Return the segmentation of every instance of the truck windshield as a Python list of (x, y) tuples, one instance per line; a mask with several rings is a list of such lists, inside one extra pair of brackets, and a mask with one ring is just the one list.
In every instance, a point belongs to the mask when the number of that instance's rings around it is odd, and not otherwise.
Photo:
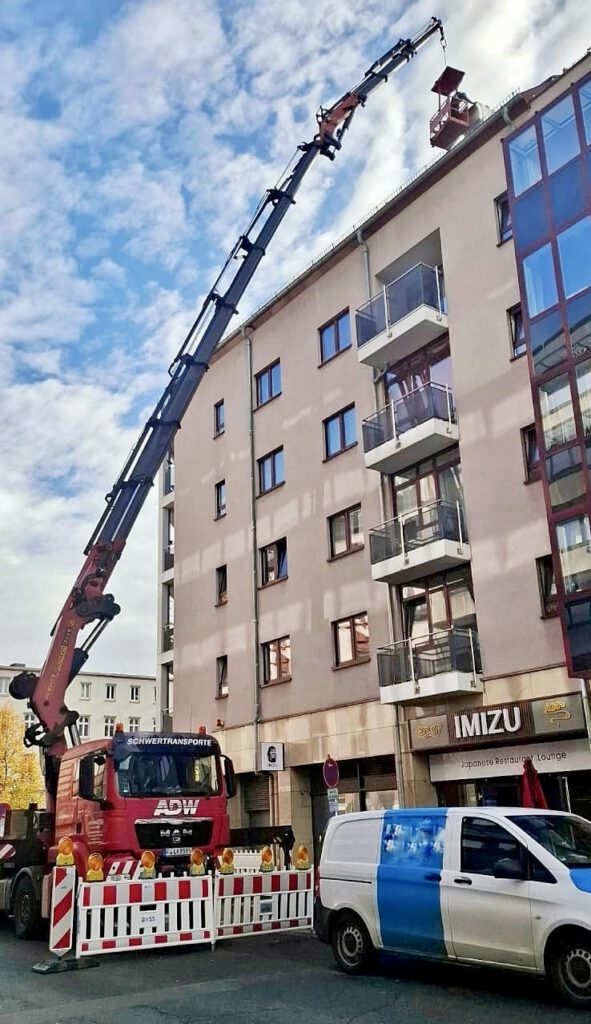
[(115, 764), (119, 795), (131, 797), (162, 796), (181, 794), (210, 796), (219, 793), (219, 783), (216, 760), (213, 756), (200, 757), (181, 751), (170, 753), (145, 753), (135, 751)]
[(511, 816), (511, 820), (555, 857), (568, 867), (591, 867), (591, 822), (572, 816), (558, 816), (538, 814), (534, 815), (519, 815)]

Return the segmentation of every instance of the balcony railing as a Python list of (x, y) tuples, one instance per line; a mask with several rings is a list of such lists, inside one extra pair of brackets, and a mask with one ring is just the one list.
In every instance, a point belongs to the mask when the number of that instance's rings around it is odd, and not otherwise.
[(356, 331), (358, 348), (362, 346), (421, 306), (425, 305), (430, 307), (440, 314), (446, 311), (439, 270), (420, 263), (389, 284), (383, 287), (382, 291), (358, 309), (356, 313)]
[(168, 623), (163, 626), (163, 646), (161, 650), (166, 651), (172, 650), (174, 646), (174, 623)]
[(369, 531), (370, 551), (370, 559), (372, 565), (404, 554), (408, 551), (416, 549), (440, 540), (451, 540), (462, 546), (468, 539), (461, 502), (450, 502), (441, 499), (428, 505), (422, 506), (385, 523)]
[(448, 386), (431, 382), (392, 402), (385, 407), (364, 420), (362, 427), (364, 452), (368, 452), (431, 419), (438, 419), (450, 425), (456, 423), (456, 414), (451, 390)]
[(175, 467), (173, 463), (169, 463), (165, 466), (164, 473), (164, 493), (165, 495), (174, 491), (175, 485)]
[(174, 543), (168, 544), (168, 546), (164, 548), (163, 555), (163, 571), (166, 571), (174, 567)]
[(377, 653), (379, 683), (381, 687), (396, 685), (428, 679), (450, 673), (469, 674), (475, 678), (482, 672), (480, 651), (477, 631), (473, 629), (455, 627), (414, 639), (407, 639), (379, 649)]

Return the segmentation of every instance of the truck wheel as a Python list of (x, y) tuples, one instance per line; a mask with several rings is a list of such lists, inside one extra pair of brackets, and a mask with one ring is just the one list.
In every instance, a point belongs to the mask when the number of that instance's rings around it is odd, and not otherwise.
[(562, 1000), (572, 1006), (583, 1008), (591, 1008), (591, 934), (582, 931), (572, 934), (557, 945), (550, 955), (548, 963), (548, 975), (556, 992)]
[(357, 916), (351, 913), (340, 915), (332, 931), (332, 943), (333, 951), (337, 965), (343, 972), (350, 974), (360, 974), (369, 967), (375, 955), (375, 951), (365, 925)]
[(15, 934), (20, 939), (32, 939), (38, 934), (41, 924), (41, 908), (31, 879), (27, 876), (23, 876), (17, 883), (13, 901), (13, 910)]

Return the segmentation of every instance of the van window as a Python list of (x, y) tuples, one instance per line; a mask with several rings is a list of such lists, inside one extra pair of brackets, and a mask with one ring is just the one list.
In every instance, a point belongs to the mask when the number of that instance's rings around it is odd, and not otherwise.
[(569, 868), (582, 867), (591, 867), (591, 823), (573, 816), (560, 816), (538, 814), (534, 815), (513, 815), (510, 819), (550, 853)]
[(462, 827), (461, 850), (461, 870), (467, 873), (493, 875), (495, 866), (499, 860), (506, 859), (515, 860), (522, 862), (524, 847), (503, 827), (495, 821), (489, 819), (474, 817), (464, 817)]
[(332, 862), (375, 864), (378, 851), (378, 840), (381, 823), (381, 818), (370, 818), (345, 821), (336, 825), (328, 851), (325, 847), (325, 858)]
[(441, 868), (443, 861), (444, 842), (446, 818), (444, 812), (440, 810), (431, 814), (421, 814), (410, 815), (405, 813), (387, 812), (384, 818), (382, 838), (381, 863), (391, 865), (396, 864), (408, 867), (426, 867)]

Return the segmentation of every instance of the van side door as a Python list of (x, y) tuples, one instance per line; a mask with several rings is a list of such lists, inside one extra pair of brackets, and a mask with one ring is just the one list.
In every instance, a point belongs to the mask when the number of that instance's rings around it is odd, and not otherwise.
[(458, 958), (524, 967), (535, 968), (528, 850), (518, 834), (506, 820), (473, 809), (463, 813), (453, 812), (453, 843), (458, 855), (455, 863), (458, 869), (446, 872), (444, 877), (445, 901), (454, 953)]
[(446, 832), (446, 811), (443, 807), (425, 810), (392, 810), (384, 813), (376, 882), (376, 901), (383, 946), (388, 949), (439, 957), (446, 955), (441, 903), (441, 875)]

